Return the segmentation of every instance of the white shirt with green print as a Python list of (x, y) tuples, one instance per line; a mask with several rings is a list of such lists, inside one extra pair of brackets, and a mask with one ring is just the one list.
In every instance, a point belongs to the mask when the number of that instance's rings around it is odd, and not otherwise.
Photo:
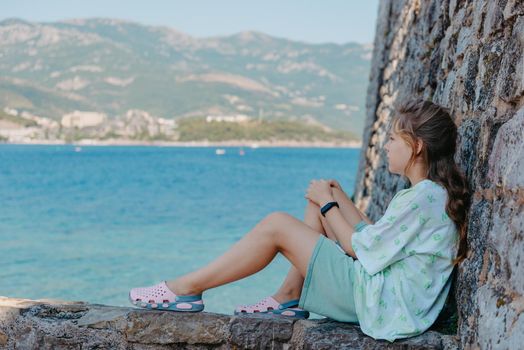
[(445, 209), (447, 194), (445, 188), (430, 180), (426, 179), (409, 188), (398, 192), (391, 201), (383, 217), (374, 224), (362, 226), (352, 235), (352, 247), (358, 259), (355, 263), (354, 290), (356, 311), (362, 331), (375, 339), (385, 339), (391, 341), (420, 334), (431, 326), (442, 309), (450, 288), (451, 280), (450, 276), (453, 270), (452, 260), (457, 255), (458, 235), (455, 225), (446, 214)]

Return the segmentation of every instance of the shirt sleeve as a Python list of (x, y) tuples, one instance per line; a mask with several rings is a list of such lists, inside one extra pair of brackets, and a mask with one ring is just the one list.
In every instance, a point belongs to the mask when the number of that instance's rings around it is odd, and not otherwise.
[(418, 210), (423, 203), (424, 198), (421, 194), (411, 193), (405, 196), (395, 196), (389, 205), (384, 216), (375, 223), (366, 225), (358, 224), (355, 227), (356, 231), (352, 234), (351, 243), (352, 247), (359, 261), (368, 274), (373, 275), (383, 270), (392, 264), (408, 256), (412, 252), (408, 252), (406, 248), (408, 244), (417, 238), (423, 224), (417, 215)]

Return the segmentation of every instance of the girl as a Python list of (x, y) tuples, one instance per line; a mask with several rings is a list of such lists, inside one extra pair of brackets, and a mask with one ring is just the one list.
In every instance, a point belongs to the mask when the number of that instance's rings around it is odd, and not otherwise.
[(420, 334), (430, 327), (442, 309), (450, 288), (452, 269), (466, 256), (466, 217), (469, 200), (466, 181), (453, 161), (457, 131), (454, 122), (444, 109), (430, 102), (418, 100), (406, 103), (397, 109), (385, 148), (390, 172), (404, 176), (412, 186), (398, 192), (390, 202), (383, 217), (374, 223), (357, 209), (335, 180), (315, 180), (310, 183), (305, 196), (308, 200), (304, 222), (282, 212), (271, 213), (262, 220), (227, 252), (201, 269), (172, 280), (149, 287), (131, 289), (129, 295), (130, 301), (137, 306), (150, 309), (197, 312), (205, 309), (201, 294), (206, 290), (235, 281), (260, 271), (280, 252), (291, 262), (292, 266), (284, 282), (277, 292), (255, 304), (238, 306), (234, 313), (266, 313), (303, 318), (307, 318), (309, 311), (343, 322), (357, 322), (364, 333), (376, 339), (394, 340)]

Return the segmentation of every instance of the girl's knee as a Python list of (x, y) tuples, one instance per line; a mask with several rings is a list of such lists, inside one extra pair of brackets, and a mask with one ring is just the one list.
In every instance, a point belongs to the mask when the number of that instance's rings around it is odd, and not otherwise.
[(265, 237), (270, 239), (275, 242), (279, 241), (284, 228), (288, 227), (290, 221), (292, 217), (290, 214), (280, 211), (276, 211), (269, 214), (262, 220), (259, 222), (257, 232)]
[(281, 211), (276, 211), (267, 215), (264, 220), (270, 223), (275, 224), (281, 224), (283, 223), (291, 217), (291, 215), (285, 212)]
[(261, 221), (261, 224), (267, 228), (272, 229), (277, 229), (278, 227), (282, 227), (286, 225), (286, 224), (292, 217), (291, 215), (285, 212), (280, 211), (276, 211), (269, 214)]

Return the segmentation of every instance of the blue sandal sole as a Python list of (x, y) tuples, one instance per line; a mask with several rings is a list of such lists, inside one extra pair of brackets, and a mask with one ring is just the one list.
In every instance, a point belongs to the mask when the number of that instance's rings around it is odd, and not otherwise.
[[(282, 317), (301, 319), (307, 319), (309, 316), (309, 312), (304, 310), (297, 310), (281, 309), (279, 310), (273, 310), (250, 313), (246, 312), (239, 312), (235, 311), (234, 314), (235, 315), (239, 316), (243, 315), (264, 314), (270, 314)], [(286, 311), (291, 311), (295, 314), (293, 315), (286, 315), (282, 313)]]
[[(258, 314), (258, 313), (263, 314), (272, 314), (284, 317), (294, 318), (301, 319), (307, 319), (311, 313), (305, 310), (293, 310), (292, 307), (296, 307), (299, 303), (299, 299), (295, 300), (291, 300), (280, 305), (281, 308), (272, 310), (257, 312), (256, 313), (240, 312), (235, 311), (234, 313), (235, 315)], [(290, 315), (282, 314), (287, 311), (290, 311), (294, 313), (294, 315)]]
[[(155, 310), (165, 311), (184, 312), (200, 312), (204, 310), (204, 304), (198, 304), (192, 303), (197, 300), (192, 300), (193, 302), (189, 301), (184, 301), (168, 303), (157, 303), (157, 307), (153, 307), (153, 304), (140, 301), (133, 301), (129, 294), (128, 298), (131, 303), (135, 306), (142, 309)], [(191, 309), (187, 308), (178, 308), (178, 304), (191, 304)], [(168, 304), (165, 307), (164, 304)], [(194, 297), (190, 298), (194, 299)], [(182, 298), (184, 297), (179, 297)]]

